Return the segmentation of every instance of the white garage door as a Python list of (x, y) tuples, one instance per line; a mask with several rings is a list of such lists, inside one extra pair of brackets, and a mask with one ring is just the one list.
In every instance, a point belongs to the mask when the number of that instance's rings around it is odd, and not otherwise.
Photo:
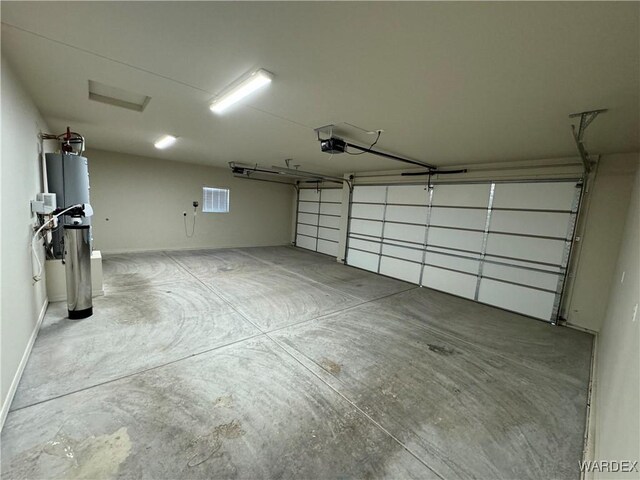
[(356, 186), (353, 192), (348, 239), (347, 261), (350, 265), (549, 321), (556, 321), (565, 279), (582, 185), (579, 180), (564, 181), (457, 184), (438, 184), (429, 188), (421, 185)]
[(337, 257), (341, 211), (342, 189), (323, 189), (299, 189), (296, 234), (296, 246)]

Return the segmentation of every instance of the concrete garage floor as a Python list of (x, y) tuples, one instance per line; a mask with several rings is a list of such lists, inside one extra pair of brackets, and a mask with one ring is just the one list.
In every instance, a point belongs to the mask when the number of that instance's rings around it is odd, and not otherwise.
[(2, 478), (383, 478), (578, 479), (585, 419), (592, 336), (566, 328), (559, 328), (494, 308), (337, 264), (331, 258), (289, 247), (260, 248), (132, 254), (104, 257), (105, 296), (94, 299), (95, 316), (81, 321), (67, 320), (64, 302), (50, 305), (2, 433)]

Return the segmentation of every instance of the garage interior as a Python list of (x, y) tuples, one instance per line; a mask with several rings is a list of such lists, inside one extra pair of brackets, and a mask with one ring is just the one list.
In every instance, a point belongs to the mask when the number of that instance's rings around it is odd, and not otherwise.
[(552, 479), (640, 478), (640, 330), (637, 312), (640, 294), (640, 5), (636, 2), (2, 2), (1, 327), (1, 478), (316, 478)]

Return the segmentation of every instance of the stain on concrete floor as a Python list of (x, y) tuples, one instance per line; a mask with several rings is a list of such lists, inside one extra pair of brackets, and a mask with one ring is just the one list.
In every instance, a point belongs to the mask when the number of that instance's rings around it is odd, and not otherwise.
[(116, 478), (121, 465), (131, 453), (132, 447), (126, 427), (121, 427), (113, 433), (77, 439), (60, 432), (53, 438), (45, 443), (34, 447), (21, 458), (12, 458), (8, 471), (3, 471), (3, 478), (37, 478), (44, 473), (41, 469), (38, 475), (38, 465), (57, 464), (60, 471), (60, 477), (72, 480), (88, 479), (86, 480)]
[(216, 426), (210, 433), (199, 437), (192, 442), (187, 452), (188, 461), (187, 464), (188, 467), (194, 467), (203, 463), (218, 453), (223, 444), (226, 439), (235, 439), (241, 437), (246, 433), (241, 426), (241, 422), (237, 420), (233, 420), (232, 422)]
[(428, 349), (433, 352), (444, 356), (455, 355), (453, 354), (462, 353), (454, 349), (441, 345), (431, 344), (427, 344)]
[[(592, 337), (583, 333), (546, 325), (511, 313), (339, 265), (323, 257), (287, 247), (116, 256), (106, 267), (107, 297), (95, 301), (96, 316), (70, 325), (62, 321), (64, 305), (51, 304), (2, 433), (2, 478), (362, 478), (578, 478)], [(139, 296), (151, 295), (152, 309), (134, 305)]]
[(322, 358), (320, 361), (319, 365), (333, 375), (339, 375), (342, 369), (341, 365), (327, 358)]

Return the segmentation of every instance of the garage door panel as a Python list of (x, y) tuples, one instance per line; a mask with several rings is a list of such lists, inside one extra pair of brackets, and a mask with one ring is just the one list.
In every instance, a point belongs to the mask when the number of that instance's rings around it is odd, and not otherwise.
[(304, 201), (310, 201), (319, 202), (320, 198), (320, 194), (318, 190), (314, 189), (300, 189), (299, 192), (299, 200)]
[(298, 217), (298, 222), (301, 223), (315, 225), (319, 224), (318, 223), (318, 215), (314, 214), (303, 213), (299, 212)]
[(470, 275), (425, 265), (424, 267), (422, 283), (424, 286), (449, 293), (463, 297), (473, 299), (475, 295), (477, 280), (476, 275)]
[(330, 215), (335, 215), (340, 216), (342, 212), (342, 208), (341, 204), (325, 203), (324, 204), (324, 200), (320, 205), (320, 209), (319, 209), (321, 214)]
[(474, 275), (478, 273), (480, 263), (479, 259), (467, 258), (462, 258), (458, 256), (446, 255), (433, 252), (427, 252), (425, 256), (425, 264), (442, 267), (455, 270), (459, 270), (474, 274)]
[(511, 211), (496, 210), (492, 213), (490, 229), (495, 231), (526, 234), (564, 238), (567, 236), (568, 225), (571, 217), (570, 213)]
[(298, 234), (296, 238), (296, 246), (307, 249), (315, 251), (316, 247), (316, 238), (312, 238), (304, 235)]
[(318, 229), (314, 226), (306, 225), (302, 224), (298, 224), (297, 227), (297, 233), (300, 234), (314, 237), (317, 236)]
[(373, 253), (380, 253), (381, 244), (377, 241), (365, 239), (350, 237), (349, 242), (349, 247), (354, 249), (363, 250)]
[(389, 238), (385, 238), (384, 241), (385, 244), (399, 246), (407, 248), (410, 248), (418, 250), (423, 251), (424, 247), (424, 245), (423, 244), (413, 243), (409, 241), (400, 240), (396, 239)]
[(430, 226), (428, 236), (428, 245), (434, 245), (462, 250), (467, 250), (475, 252), (480, 252), (482, 247), (483, 237), (483, 232), (472, 232), (450, 229), (431, 227)]
[(348, 257), (348, 265), (356, 267), (375, 272), (377, 272), (378, 266), (378, 261), (379, 257), (378, 254), (369, 253), (356, 250), (349, 250)]
[(339, 228), (340, 228), (340, 221), (341, 221), (340, 217), (336, 217), (320, 215), (319, 221), (319, 225), (324, 227)]
[(533, 209), (556, 210), (565, 210), (570, 211), (572, 207), (576, 193), (576, 182), (539, 182), (535, 183), (497, 183), (495, 189), (494, 202), (493, 206), (497, 208), (510, 208)]
[(456, 227), (480, 230), (483, 231), (486, 225), (487, 210), (433, 207), (431, 213), (430, 224), (435, 225)]
[(490, 184), (474, 184), (470, 185), (436, 185), (434, 188), (432, 206), (459, 206), (487, 208), (489, 199), (490, 188)]
[(405, 246), (384, 244), (382, 247), (382, 254), (384, 255), (396, 257), (405, 259), (410, 260), (416, 262), (422, 262), (423, 253), (422, 249), (418, 249), (414, 247), (406, 245)]
[(392, 204), (405, 204), (422, 205), (427, 206), (428, 202), (428, 192), (426, 187), (422, 185), (405, 185), (401, 186), (389, 186), (388, 188), (387, 203)]
[(330, 242), (322, 239), (318, 239), (317, 250), (318, 252), (336, 257), (337, 257), (338, 253), (338, 244), (334, 242)]
[(445, 247), (441, 247), (433, 245), (429, 245), (428, 250), (436, 253), (440, 253), (448, 255), (460, 255), (471, 258), (480, 260), (481, 252), (464, 251), (460, 251)]
[(391, 222), (401, 222), (424, 225), (426, 224), (428, 207), (407, 206), (387, 205), (385, 216), (385, 220)]
[(531, 261), (521, 260), (517, 260), (512, 258), (506, 259), (490, 254), (486, 254), (485, 259), (487, 263), (507, 263), (515, 267), (521, 267), (538, 269), (543, 270), (551, 274), (559, 275), (563, 274), (563, 268), (558, 265), (553, 265)]
[(548, 290), (555, 291), (557, 286), (560, 275), (552, 273), (546, 273), (535, 270), (495, 264), (487, 262), (483, 267), (483, 276), (490, 277), (531, 286)]
[(421, 265), (398, 259), (386, 257), (383, 256), (380, 262), (380, 273), (388, 276), (410, 282), (410, 283), (419, 284)]
[(351, 223), (351, 232), (358, 233), (380, 237), (382, 233), (382, 222), (369, 221), (367, 220), (353, 219)]
[(566, 242), (561, 240), (553, 240), (491, 233), (488, 237), (486, 250), (488, 254), (493, 254), (521, 259), (554, 264), (561, 264), (563, 258)]
[(386, 194), (386, 186), (357, 186), (353, 189), (352, 202), (383, 203), (385, 202)]
[(311, 202), (300, 202), (298, 208), (298, 212), (301, 213), (310, 213), (317, 214), (319, 211), (319, 203)]
[(421, 226), (398, 224), (386, 223), (384, 234), (385, 238), (405, 240), (410, 242), (424, 244), (426, 228), (425, 226)]
[(325, 240), (330, 240), (336, 242), (339, 240), (339, 231), (337, 230), (329, 229), (321, 227), (318, 230), (318, 237)]
[(359, 218), (371, 219), (382, 220), (384, 217), (384, 205), (353, 204), (352, 206), (351, 213), (352, 217)]
[(321, 196), (322, 202), (329, 202), (342, 203), (342, 199), (343, 189), (323, 189)]
[(478, 301), (523, 314), (542, 319), (550, 320), (552, 315), (555, 295), (556, 294), (482, 278), (480, 285)]

